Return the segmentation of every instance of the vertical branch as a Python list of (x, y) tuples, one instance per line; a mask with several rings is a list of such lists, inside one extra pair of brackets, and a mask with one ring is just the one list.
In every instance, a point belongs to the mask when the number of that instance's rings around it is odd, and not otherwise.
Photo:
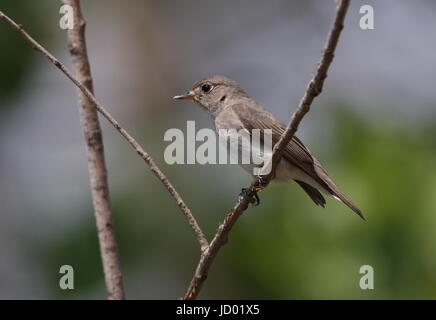
[[(196, 234), (202, 249), (202, 253), (194, 275), (183, 299), (196, 299), (207, 277), (210, 268), (216, 256), (226, 241), (229, 233), (237, 220), (248, 207), (250, 199), (255, 192), (266, 187), (272, 175), (268, 175), (266, 183), (259, 185), (259, 181), (254, 181), (246, 191), (246, 195), (229, 212), (209, 245), (204, 235), (191, 212), (173, 186), (135, 139), (98, 103), (93, 94), (92, 79), (87, 55), (84, 35), (85, 23), (80, 13), (79, 0), (61, 0), (66, 4), (71, 5), (74, 9), (75, 28), (68, 33), (69, 41), (69, 48), (76, 68), (77, 77), (73, 76), (62, 63), (36, 41), (17, 23), (0, 11), (0, 19), (5, 21), (20, 33), (35, 49), (43, 54), (58, 68), (80, 89), (78, 93), (79, 97), (81, 121), (85, 136), (88, 154), (88, 161), (92, 195), (95, 212), (102, 259), (109, 299), (124, 299), (124, 294), (117, 246), (112, 225), (112, 215), (110, 205), (101, 131), (98, 121), (97, 110), (114, 126), (144, 160), (156, 176), (160, 179), (182, 210)], [(334, 26), (330, 32), (322, 58), (315, 75), (310, 82), (303, 97), (300, 102), (279, 142), (274, 147), (272, 160), (273, 164), (272, 172), (274, 172), (275, 162), (280, 160), (283, 148), (292, 138), (305, 114), (310, 110), (310, 106), (314, 98), (320, 94), (324, 80), (333, 57), (350, 0), (339, 0)]]
[(161, 182), (178, 205), (194, 232), (200, 245), (202, 251), (206, 250), (209, 245), (205, 236), (198, 223), (187, 205), (179, 193), (169, 179), (157, 165), (153, 159), (144, 149), (135, 138), (129, 134), (113, 116), (104, 108), (102, 104), (98, 102), (91, 91), (68, 70), (62, 62), (58, 59), (37, 41), (29, 35), (23, 27), (1, 11), (0, 12), (0, 20), (4, 21), (21, 34), (22, 37), (31, 44), (34, 49), (43, 55), (69, 79), (73, 82), (73, 83), (80, 91), (94, 106), (97, 110), (122, 136), (145, 162), (153, 173)]
[[(124, 293), (123, 284), (117, 245), (113, 225), (112, 212), (110, 204), (106, 165), (105, 164), (102, 134), (98, 119), (97, 110), (94, 103), (81, 91), (77, 90), (80, 109), (80, 119), (86, 142), (90, 183), (97, 228), (106, 286), (108, 294), (108, 299), (124, 299)], [(81, 13), (79, 0), (63, 0), (63, 3), (71, 6), (74, 10), (74, 25), (73, 29), (68, 31), (68, 46), (76, 71), (77, 80), (81, 82), (89, 91), (93, 93), (93, 82), (87, 52), (85, 38), (85, 22)]]

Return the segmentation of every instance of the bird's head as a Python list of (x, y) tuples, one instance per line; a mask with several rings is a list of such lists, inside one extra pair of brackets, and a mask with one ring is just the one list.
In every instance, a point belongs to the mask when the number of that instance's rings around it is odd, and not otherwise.
[(211, 76), (198, 81), (192, 86), (192, 89), (185, 94), (175, 96), (172, 98), (177, 100), (186, 99), (192, 100), (197, 103), (202, 107), (213, 114), (215, 113), (233, 99), (247, 95), (234, 80), (221, 76)]

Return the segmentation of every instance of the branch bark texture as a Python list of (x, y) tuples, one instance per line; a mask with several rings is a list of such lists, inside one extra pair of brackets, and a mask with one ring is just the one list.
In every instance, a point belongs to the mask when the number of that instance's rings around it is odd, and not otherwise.
[[(108, 295), (108, 299), (113, 299), (120, 300), (125, 298), (122, 275), (117, 243), (114, 230), (112, 212), (110, 202), (107, 172), (104, 155), (104, 150), (101, 130), (95, 105), (82, 91), (77, 90), (80, 112), (80, 119), (85, 139), (87, 151), (89, 176), (99, 242), (105, 281)], [(73, 8), (74, 20), (74, 28), (68, 31), (68, 46), (76, 71), (76, 78), (93, 94), (93, 81), (91, 73), (91, 69), (88, 57), (85, 36), (85, 26), (86, 24), (81, 12), (79, 0), (63, 0), (63, 3), (69, 5)]]
[(266, 187), (273, 176), (275, 168), (281, 159), (284, 148), (292, 138), (305, 114), (309, 111), (314, 98), (321, 93), (324, 81), (327, 76), (328, 69), (333, 59), (335, 51), (349, 4), (350, 0), (339, 0), (333, 26), (329, 34), (322, 57), (315, 74), (307, 86), (306, 91), (297, 108), (293, 114), (290, 121), (281, 137), (273, 149), (271, 173), (264, 179), (260, 180), (255, 180), (246, 191), (245, 195), (233, 208), (226, 216), (224, 220), (220, 225), (216, 233), (207, 250), (202, 253), (193, 277), (183, 299), (191, 300), (197, 297), (207, 277), (210, 268), (217, 254), (221, 248), (227, 241), (229, 233), (237, 220), (248, 207), (250, 200), (256, 192)]
[(24, 39), (32, 45), (33, 49), (41, 53), (72, 81), (74, 84), (82, 93), (94, 106), (99, 113), (103, 115), (106, 119), (127, 141), (137, 153), (145, 162), (149, 168), (165, 187), (177, 204), (181, 210), (195, 234), (195, 235), (203, 252), (208, 248), (209, 244), (203, 232), (188, 206), (165, 174), (162, 172), (153, 159), (144, 149), (119, 123), (97, 100), (89, 89), (80, 81), (52, 54), (37, 41), (26, 32), (21, 24), (16, 23), (15, 21), (1, 11), (0, 12), (0, 19), (4, 21), (12, 27), (22, 35)]
[[(183, 299), (196, 299), (207, 277), (210, 268), (219, 251), (227, 241), (229, 233), (237, 220), (248, 207), (251, 199), (255, 193), (266, 187), (273, 176), (275, 168), (281, 158), (284, 148), (292, 138), (305, 114), (309, 111), (314, 98), (321, 93), (328, 69), (332, 61), (350, 0), (339, 0), (334, 23), (327, 40), (323, 55), (315, 74), (308, 84), (306, 91), (284, 132), (273, 150), (271, 173), (264, 179), (255, 180), (246, 191), (245, 196), (237, 202), (221, 223), (213, 239), (209, 244), (195, 218), (175, 188), (149, 155), (133, 137), (126, 131), (96, 99), (92, 92), (92, 81), (84, 37), (84, 30), (85, 24), (81, 16), (78, 0), (63, 0), (64, 3), (76, 6), (75, 14), (80, 14), (75, 20), (80, 25), (69, 34), (69, 47), (78, 73), (77, 78), (56, 58), (35, 40), (17, 23), (0, 11), (0, 18), (19, 31), (24, 38), (32, 44), (33, 48), (43, 54), (58, 68), (80, 89), (79, 98), (81, 106), (81, 118), (87, 143), (88, 153), (95, 152), (95, 157), (89, 155), (89, 163), (94, 206), (102, 206), (103, 216), (99, 216), (96, 209), (97, 224), (100, 238), (105, 242), (114, 244), (106, 247), (101, 246), (104, 263), (105, 248), (108, 248), (109, 260), (109, 273), (114, 272), (106, 281), (109, 293), (109, 298), (118, 299), (124, 298), (121, 274), (115, 239), (112, 228), (112, 222), (107, 185), (106, 169), (104, 165), (103, 146), (96, 111), (100, 112), (119, 132), (129, 143), (148, 165), (150, 169), (163, 184), (177, 203), (194, 232), (201, 247), (202, 251), (196, 270)], [(93, 180), (92, 170), (101, 170), (99, 179)], [(109, 231), (109, 241), (104, 235), (103, 231)]]

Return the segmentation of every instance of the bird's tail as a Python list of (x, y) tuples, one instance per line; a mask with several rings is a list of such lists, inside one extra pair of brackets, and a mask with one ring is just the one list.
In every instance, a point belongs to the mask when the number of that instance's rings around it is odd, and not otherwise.
[(346, 205), (356, 213), (364, 220), (366, 220), (364, 216), (363, 215), (362, 211), (355, 206), (341, 191), (336, 188), (337, 189), (332, 192), (332, 196)]
[(355, 206), (345, 195), (338, 187), (330, 177), (323, 167), (321, 165), (318, 160), (314, 159), (314, 164), (315, 170), (318, 176), (322, 181), (327, 188), (325, 188), (332, 196), (346, 205), (356, 213), (365, 221), (362, 211)]

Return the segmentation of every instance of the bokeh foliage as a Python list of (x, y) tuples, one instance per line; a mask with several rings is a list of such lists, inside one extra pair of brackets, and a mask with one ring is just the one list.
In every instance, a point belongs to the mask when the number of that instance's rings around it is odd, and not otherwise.
[[(303, 128), (322, 127), (316, 140), (301, 136), (341, 188), (363, 211), (367, 219), (363, 221), (344, 205), (328, 197), (326, 209), (315, 206), (296, 184), (271, 185), (261, 193), (261, 205), (248, 210), (238, 222), (212, 268), (200, 298), (315, 299), (354, 298), (360, 299), (435, 298), (436, 198), (436, 118), (433, 111), (426, 117), (411, 121), (377, 106), (391, 103), (387, 101), (372, 101), (367, 113), (351, 95), (344, 98), (338, 94), (338, 101), (320, 100), (302, 124)], [(165, 143), (162, 138), (165, 128), (184, 126), (186, 120), (191, 120), (188, 106), (174, 108), (169, 97), (177, 92), (184, 64), (189, 60), (204, 73), (211, 72), (213, 61), (223, 54), (231, 39), (214, 30), (191, 25), (194, 35), (217, 32), (216, 40), (202, 46), (176, 36), (178, 31), (160, 21), (171, 21), (171, 15), (165, 15), (174, 2), (162, 1), (161, 11), (155, 9), (158, 2), (133, 1), (119, 13), (117, 1), (98, 7), (94, 1), (86, 3), (92, 8), (84, 16), (105, 17), (112, 13), (116, 27), (109, 30), (113, 20), (102, 20), (100, 32), (109, 34), (107, 51), (119, 53), (116, 62), (127, 68), (131, 62), (134, 73), (128, 75), (132, 80), (122, 87), (126, 104), (119, 106), (102, 94), (104, 87), (110, 92), (117, 79), (103, 72), (113, 66), (95, 53), (99, 38), (89, 46), (92, 66), (101, 64), (95, 73), (98, 96), (121, 118), (122, 122), (153, 156), (183, 196), (209, 237), (213, 234), (224, 215), (233, 205), (241, 188), (250, 183), (239, 168), (218, 168), (210, 166), (167, 166), (162, 159)], [(103, 123), (114, 216), (128, 298), (177, 298), (182, 296), (198, 261), (199, 249), (193, 234), (174, 201), (131, 149), (117, 136), (116, 144), (112, 138), (113, 129)], [(41, 199), (23, 197), (18, 189), (14, 195), (29, 208), (28, 215), (16, 213), (6, 200), (2, 205), (0, 232), (5, 234), (11, 230), (5, 222), (15, 219), (20, 228), (14, 241), (25, 243), (23, 252), (13, 252), (31, 260), (32, 278), (41, 277), (46, 289), (32, 293), (32, 298), (103, 298), (105, 294), (94, 219), (87, 184), (78, 185), (86, 195), (79, 201), (66, 201), (54, 209), (51, 196)], [(2, 23), (0, 37), (5, 44), (0, 51), (0, 122), (13, 121), (6, 115), (18, 112), (14, 106), (29, 93), (24, 90), (26, 81), (33, 81), (35, 68), (49, 68), (49, 63), (37, 65), (42, 60), (18, 34)], [(57, 38), (65, 35), (57, 29), (59, 4), (50, 1), (0, 0), (1, 9), (20, 22), (40, 41), (53, 51)], [(236, 60), (238, 50), (228, 53), (227, 66), (245, 62), (235, 73), (260, 73), (252, 59), (258, 52), (244, 49)], [(59, 265), (70, 264), (75, 268), (75, 291), (63, 291), (58, 288)], [(359, 288), (359, 267), (368, 264), (375, 269), (375, 290), (365, 292)], [(282, 20), (297, 19), (300, 2), (286, 2), (281, 3)], [(322, 97), (334, 90), (341, 58), (339, 53)], [(236, 41), (263, 30), (257, 22), (232, 35)], [(17, 168), (2, 160), (9, 151), (0, 141), (0, 168), (8, 172)], [(113, 48), (110, 41), (128, 36), (131, 47)], [(29, 154), (27, 159), (13, 159), (32, 168), (35, 154)], [(60, 88), (51, 83), (41, 95), (51, 96)], [(33, 182), (35, 190), (47, 188), (48, 179)], [(204, 12), (215, 13), (205, 2), (191, 2), (191, 6), (201, 5)], [(0, 283), (4, 283), (8, 271), (0, 263)], [(254, 87), (265, 93), (265, 81), (258, 79)], [(168, 54), (168, 43), (175, 43), (180, 52)], [(66, 154), (63, 164), (67, 170), (75, 164)], [(59, 189), (68, 189), (72, 179), (59, 182)], [(316, 14), (319, 2), (310, 2), (311, 14)], [(84, 148), (76, 148), (72, 152), (85, 158)], [(27, 226), (35, 223), (37, 229), (24, 235)], [(2, 194), (15, 186), (0, 184)], [(313, 121), (312, 115), (322, 114), (325, 121)], [(138, 21), (129, 17), (138, 11), (143, 20)], [(66, 108), (67, 100), (58, 102), (57, 109)], [(38, 109), (37, 101), (30, 101), (28, 108)], [(144, 98), (134, 89), (138, 87), (147, 93)], [(323, 33), (324, 28), (317, 19), (312, 19)], [(122, 154), (122, 162), (113, 160), (115, 154)], [(62, 215), (76, 218), (69, 220), (55, 219)], [(288, 73), (283, 64), (276, 67), (281, 72)], [(4, 263), (12, 258), (0, 252)], [(114, 181), (119, 176), (129, 178), (124, 182)], [(300, 42), (295, 51), (307, 49)], [(28, 128), (20, 125), (17, 130), (24, 133)], [(31, 140), (34, 130), (22, 138)], [(261, 58), (275, 61), (272, 48), (271, 56)], [(65, 42), (59, 44), (67, 57)], [(267, 83), (273, 91), (278, 83)], [(195, 15), (184, 20), (197, 22)], [(185, 40), (193, 47), (183, 48)], [(93, 24), (89, 34), (97, 33)], [(2, 247), (14, 244), (3, 241)], [(21, 296), (20, 286), (14, 295)], [(199, 17), (207, 22), (209, 15)], [(299, 61), (288, 64), (298, 67)], [(218, 13), (214, 18), (222, 22)], [(355, 81), (364, 83), (364, 77)]]
[[(335, 124), (331, 139), (335, 152), (320, 157), (338, 183), (363, 210), (367, 219), (363, 221), (345, 206), (330, 198), (325, 209), (315, 206), (295, 184), (271, 186), (261, 193), (262, 204), (246, 212), (231, 233), (229, 243), (223, 248), (205, 286), (203, 298), (266, 298), (270, 299), (397, 298), (435, 298), (433, 289), (436, 284), (433, 255), (436, 238), (434, 231), (436, 201), (433, 195), (436, 190), (435, 150), (432, 146), (431, 136), (419, 128), (405, 128), (382, 117), (374, 120), (365, 119), (350, 111), (348, 105), (341, 105), (332, 115)], [(184, 221), (172, 211), (178, 211), (156, 181), (152, 181), (156, 189), (146, 191), (148, 195), (135, 191), (116, 196), (114, 200), (117, 228), (124, 265), (146, 259), (170, 269), (184, 282), (188, 282), (196, 260), (197, 246)], [(102, 281), (93, 221), (89, 219), (73, 233), (57, 241), (56, 245), (46, 249), (49, 258), (47, 266), (59, 264), (67, 258), (81, 269), (85, 276), (77, 278), (77, 285), (84, 290)], [(234, 199), (213, 192), (213, 186), (196, 186), (197, 202), (205, 202), (197, 206), (204, 206), (210, 219), (219, 219), (226, 212), (214, 205), (220, 203), (229, 209)], [(375, 269), (375, 291), (364, 291), (359, 288), (359, 267), (368, 264)], [(168, 292), (162, 296), (175, 298), (183, 293)], [(181, 191), (190, 187), (186, 180), (179, 185)], [(156, 200), (160, 201), (168, 211), (156, 204)], [(205, 188), (210, 191), (205, 198)], [(206, 231), (211, 234), (213, 227)]]

